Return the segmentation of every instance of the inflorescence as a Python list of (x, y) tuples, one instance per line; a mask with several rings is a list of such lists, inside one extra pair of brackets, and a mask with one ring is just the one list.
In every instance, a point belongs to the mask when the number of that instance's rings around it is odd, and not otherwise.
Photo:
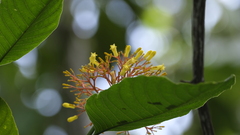
[[(73, 85), (69, 84), (63, 83), (63, 89), (71, 89), (71, 92), (75, 93), (76, 98), (73, 104), (67, 103), (61, 104), (66, 108), (76, 109), (80, 112), (78, 114), (68, 118), (66, 121), (71, 122), (77, 119), (85, 110), (85, 105), (88, 98), (84, 98), (83, 94), (88, 97), (103, 90), (96, 86), (96, 82), (97, 78), (104, 78), (108, 82), (109, 86), (111, 86), (120, 82), (125, 78), (130, 77), (135, 77), (140, 75), (151, 76), (165, 76), (167, 72), (161, 72), (165, 69), (164, 65), (153, 66), (150, 61), (155, 55), (157, 51), (148, 51), (145, 55), (141, 48), (138, 48), (134, 53), (130, 54), (131, 46), (129, 45), (126, 46), (124, 52), (120, 51), (119, 53), (117, 50), (117, 46), (114, 44), (109, 46), (112, 53), (105, 52), (105, 61), (99, 56), (97, 60), (97, 55), (94, 51), (89, 58), (90, 62), (88, 65), (82, 66), (80, 70), (80, 74), (76, 75), (72, 69), (64, 71), (63, 73), (70, 78), (68, 81), (74, 83)], [(152, 132), (155, 127), (146, 127), (147, 133)]]

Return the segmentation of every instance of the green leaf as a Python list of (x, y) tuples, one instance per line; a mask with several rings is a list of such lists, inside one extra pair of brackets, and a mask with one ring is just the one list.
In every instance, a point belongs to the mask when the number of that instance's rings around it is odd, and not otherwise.
[(19, 134), (14, 119), (12, 115), (12, 113), (9, 107), (4, 100), (0, 97), (0, 135), (17, 135)]
[(235, 82), (235, 75), (233, 75), (225, 81), (216, 83), (217, 82), (206, 83), (192, 84), (184, 83), (176, 84), (163, 77), (159, 77), (153, 76), (151, 77), (141, 76), (133, 78), (127, 78), (118, 84), (112, 86), (107, 90), (105, 90), (97, 94), (92, 95), (87, 101), (85, 108), (89, 117), (93, 124), (95, 129), (94, 135), (96, 135), (108, 130), (113, 131), (125, 131), (134, 129), (146, 126), (151, 125), (157, 124), (167, 120), (187, 114), (190, 110), (195, 109), (200, 107), (210, 99), (219, 95), (225, 90), (230, 89)]
[(60, 18), (62, 12), (63, 0), (0, 0), (0, 65), (7, 64), (14, 61), (18, 59), (36, 47), (42, 42), (57, 28)]

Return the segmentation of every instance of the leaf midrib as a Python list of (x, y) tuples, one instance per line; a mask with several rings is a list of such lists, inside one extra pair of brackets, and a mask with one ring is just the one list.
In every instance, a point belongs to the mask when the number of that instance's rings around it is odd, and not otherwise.
[[(110, 130), (115, 128), (118, 127), (134, 123), (141, 121), (148, 120), (146, 119), (151, 119), (153, 117), (159, 117), (159, 115), (162, 115), (168, 113), (168, 112), (173, 110), (179, 108), (183, 107), (190, 103), (191, 103), (194, 98), (194, 96), (192, 99), (184, 103), (179, 105), (175, 108), (168, 110), (162, 113), (158, 114), (154, 116), (146, 117), (147, 118), (137, 120), (123, 124), (120, 124), (116, 126), (114, 126), (103, 131), (102, 131), (95, 133), (94, 134), (96, 135), (101, 133), (105, 131), (110, 131)], [(184, 111), (181, 111), (183, 115), (188, 113), (188, 111), (187, 113), (185, 109)], [(200, 94), (199, 96), (201, 96), (208, 92), (209, 91), (205, 91), (205, 92)], [(211, 98), (207, 98), (210, 99), (214, 97), (209, 97)], [(222, 92), (225, 91), (224, 89)], [(193, 109), (188, 110), (190, 111)]]
[(36, 21), (42, 13), (42, 11), (43, 13), (46, 7), (47, 7), (50, 2), (51, 2), (53, 1), (49, 0), (47, 4), (46, 3), (43, 9), (42, 7), (42, 9), (38, 14), (35, 19), (34, 18), (28, 27), (27, 27), (23, 33), (23, 35), (22, 33), (19, 37), (14, 43), (6, 52), (0, 59), (0, 62), (2, 62), (5, 57), (9, 54), (13, 47), (15, 47), (15, 46), (22, 37), (26, 34), (28, 30)]

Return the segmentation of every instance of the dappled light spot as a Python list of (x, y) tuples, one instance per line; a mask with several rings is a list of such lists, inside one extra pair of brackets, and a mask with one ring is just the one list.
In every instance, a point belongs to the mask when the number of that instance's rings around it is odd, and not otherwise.
[(181, 10), (185, 3), (183, 0), (155, 0), (153, 1), (155, 5), (162, 10), (171, 14), (173, 14), (177, 13)]
[(222, 16), (222, 12), (223, 12), (221, 7), (220, 6), (216, 1), (212, 0), (210, 1), (206, 1), (206, 5), (205, 18), (205, 31), (207, 32), (211, 32), (211, 31), (214, 27), (220, 20)]
[(167, 52), (168, 48), (168, 39), (164, 37), (162, 33), (160, 32), (145, 26), (140, 24), (133, 24), (129, 27), (128, 28), (127, 33), (128, 35), (127, 42), (132, 45), (133, 49), (138, 49), (136, 48), (140, 47), (145, 51), (153, 50), (157, 50), (159, 52), (155, 55), (158, 59)]
[(132, 22), (134, 18), (134, 14), (132, 10), (129, 6), (129, 5), (124, 2), (125, 1), (119, 0), (117, 1), (111, 1), (107, 4), (106, 9), (106, 13), (109, 19), (113, 22), (119, 25), (120, 26), (126, 27)]
[(71, 9), (74, 20), (73, 19), (72, 27), (75, 34), (76, 35), (80, 38), (84, 39), (88, 39), (95, 35), (96, 32), (98, 27), (98, 23), (99, 11), (94, 1), (92, 0), (84, 0), (80, 1), (76, 1), (72, 2), (72, 4)]
[(14, 62), (17, 63), (18, 66), (22, 75), (27, 78), (31, 78), (30, 79), (35, 77), (36, 70), (37, 54), (38, 56), (37, 49), (35, 49), (31, 51), (16, 61)]
[(240, 1), (238, 0), (217, 0), (220, 2), (227, 8), (230, 10), (236, 10), (240, 8)]
[(61, 128), (55, 125), (51, 125), (49, 126), (45, 129), (45, 130), (43, 135), (67, 135), (66, 131), (65, 131)]
[(36, 108), (41, 115), (50, 117), (51, 116), (52, 116), (58, 113), (61, 107), (62, 101), (62, 100), (59, 93), (56, 90), (52, 89), (44, 89), (42, 90), (38, 93), (36, 98), (35, 100), (35, 104)]

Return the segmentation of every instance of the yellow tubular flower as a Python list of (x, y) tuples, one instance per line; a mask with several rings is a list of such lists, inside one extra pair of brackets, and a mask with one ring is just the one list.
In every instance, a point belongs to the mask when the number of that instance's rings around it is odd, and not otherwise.
[(118, 56), (117, 47), (114, 43), (113, 45), (110, 45), (110, 49), (113, 53), (113, 54), (116, 58)]
[(67, 71), (63, 71), (63, 72), (65, 75), (66, 76), (70, 76), (72, 74), (70, 72), (66, 70)]
[(74, 121), (74, 120), (78, 119), (78, 116), (76, 115), (73, 116), (68, 118), (67, 121), (70, 122)]
[(147, 58), (152, 52), (152, 50), (151, 50), (147, 52), (147, 53), (143, 56), (146, 60)]
[(146, 60), (149, 61), (155, 56), (156, 52), (157, 51), (152, 51), (150, 55), (148, 56)]
[(71, 85), (64, 83), (61, 85), (65, 87), (62, 88), (67, 89), (71, 87)]
[(165, 67), (163, 63), (162, 65), (158, 65), (160, 66), (160, 70), (165, 70)]
[(83, 68), (79, 69), (81, 72), (87, 72), (87, 71), (86, 67), (82, 66), (81, 67)]
[(65, 103), (62, 104), (63, 107), (68, 108), (75, 109), (75, 105), (71, 104), (65, 102)]
[(165, 66), (163, 65), (157, 65), (159, 66), (155, 66), (151, 67), (151, 70), (160, 70), (161, 71), (165, 69)]
[(100, 57), (97, 58), (100, 60), (100, 63), (104, 63), (104, 60)]
[(121, 77), (122, 76), (131, 68), (129, 67), (131, 66), (127, 65), (124, 64), (122, 69), (120, 73)]
[(165, 71), (164, 74), (163, 72), (161, 76), (166, 76), (167, 74)]
[(125, 47), (124, 56), (124, 57), (128, 57), (129, 53), (131, 49), (131, 47), (132, 46), (128, 45)]
[(116, 78), (115, 71), (111, 71), (110, 73), (111, 77), (111, 83), (114, 84), (116, 83)]
[(99, 66), (99, 62), (98, 64), (97, 59), (94, 64), (97, 66)]
[(136, 54), (135, 58), (136, 60), (141, 56), (143, 55), (143, 50), (141, 50)]
[(97, 54), (94, 52), (93, 54), (91, 51), (91, 56), (89, 57), (90, 63), (94, 63), (96, 59)]
[(135, 57), (134, 57), (130, 59), (123, 65), (130, 65), (136, 63), (137, 61)]
[(138, 53), (142, 48), (138, 48), (133, 54), (134, 55)]
[(71, 85), (64, 83), (62, 83), (62, 85), (67, 87), (71, 86)]
[[(69, 77), (67, 81), (71, 84), (63, 83), (62, 85), (64, 89), (70, 89), (70, 92), (74, 92), (75, 101), (68, 103), (65, 102), (61, 104), (65, 108), (76, 109), (78, 112), (78, 114), (70, 117), (66, 120), (69, 122), (76, 120), (82, 113), (86, 111), (85, 107), (88, 99), (88, 97), (92, 96), (93, 94), (101, 92), (103, 89), (97, 87), (95, 82), (99, 78), (104, 78), (108, 82), (109, 86), (120, 83), (124, 78), (131, 77), (135, 77), (140, 75), (149, 76), (164, 76), (168, 74), (164, 71), (165, 67), (164, 64), (160, 65), (153, 66), (150, 60), (156, 55), (156, 51), (151, 50), (145, 53), (142, 49), (143, 48), (139, 48), (131, 54), (131, 46), (129, 45), (126, 46), (124, 52), (122, 51), (117, 52), (117, 46), (114, 44), (110, 45), (110, 49), (109, 53), (104, 52), (105, 58), (99, 58), (96, 52), (91, 52), (89, 59), (89, 63), (83, 66), (79, 69), (81, 73), (76, 75), (72, 69), (68, 71), (63, 71), (64, 75)], [(155, 127), (146, 128), (148, 134), (154, 131)], [(117, 133), (122, 133), (129, 134), (128, 131), (119, 132)], [(82, 97), (86, 97), (83, 100)]]
[(96, 59), (97, 54), (95, 52), (90, 54), (92, 55), (89, 57), (90, 63), (91, 64), (95, 64), (97, 67), (99, 64)]

